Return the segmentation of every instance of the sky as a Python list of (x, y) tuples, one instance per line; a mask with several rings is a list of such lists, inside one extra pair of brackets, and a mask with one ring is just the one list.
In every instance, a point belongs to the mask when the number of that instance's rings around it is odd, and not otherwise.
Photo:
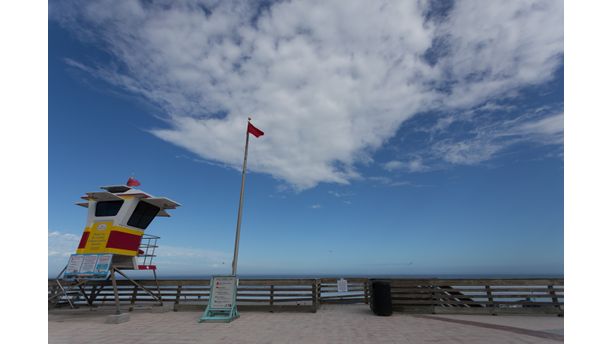
[(76, 248), (85, 223), (85, 209), (73, 205), (82, 194), (104, 185), (124, 183), (131, 174), (141, 181), (143, 190), (181, 202), (170, 218), (157, 219), (146, 232), (161, 236), (157, 262), (160, 275), (203, 275), (229, 273), (231, 268), (247, 116), (266, 135), (250, 139), (238, 274), (382, 274), (427, 275), (495, 274), (534, 275), (563, 273), (564, 122), (563, 1), (552, 1), (276, 2), (192, 1), (107, 1), (91, 2), (53, 1), (49, 3), (48, 51), (49, 169), (49, 275), (56, 275)]

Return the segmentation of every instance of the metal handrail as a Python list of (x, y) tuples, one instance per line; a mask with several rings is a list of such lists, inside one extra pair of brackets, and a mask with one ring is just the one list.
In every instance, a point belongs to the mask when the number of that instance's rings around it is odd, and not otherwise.
[(152, 265), (152, 261), (154, 257), (156, 257), (155, 251), (158, 246), (156, 241), (161, 238), (158, 236), (147, 234), (143, 234), (139, 248), (143, 253), (138, 255), (139, 258), (142, 258), (142, 265)]

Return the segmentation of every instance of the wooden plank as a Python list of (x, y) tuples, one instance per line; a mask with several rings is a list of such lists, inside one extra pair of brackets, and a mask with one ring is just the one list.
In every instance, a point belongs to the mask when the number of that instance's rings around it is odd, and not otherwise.
[(363, 300), (353, 299), (349, 299), (351, 300), (330, 300), (322, 301), (322, 304), (362, 304)]
[(196, 286), (209, 287), (210, 285), (210, 280), (206, 279), (201, 279), (203, 280), (161, 280), (159, 281), (160, 285), (180, 285), (185, 287), (186, 286)]
[(361, 296), (346, 296), (342, 297), (338, 296), (329, 296), (327, 297), (323, 296), (320, 298), (321, 302), (325, 301), (334, 300), (358, 300), (363, 301), (363, 297)]
[[(491, 297), (496, 299), (511, 298), (509, 299), (516, 298), (546, 298), (550, 299), (552, 295), (548, 294), (533, 294), (491, 294)], [(447, 297), (454, 298), (460, 297), (479, 298), (489, 298), (489, 294), (480, 294), (476, 295), (466, 294), (459, 296), (452, 295), (436, 294), (435, 297), (444, 298), (449, 298)]]
[(496, 285), (505, 286), (515, 286), (535, 285), (533, 286), (542, 285), (563, 285), (563, 280), (555, 279), (443, 279), (445, 280), (439, 279), (441, 280), (432, 280), (433, 284), (437, 286), (470, 286), (481, 285), (483, 286), (488, 285), (492, 286)]
[(522, 286), (535, 285), (533, 286), (556, 285), (563, 286), (563, 279), (548, 279), (535, 278), (531, 279), (439, 279), (423, 280), (397, 279), (391, 280), (391, 287), (412, 286), (484, 286), (488, 285), (493, 286), (497, 285), (502, 286)]
[[(525, 306), (523, 305), (530, 306), (553, 306), (553, 302), (545, 302), (523, 301), (494, 301), (494, 305), (520, 305)], [(490, 303), (487, 301), (464, 301), (442, 300), (437, 301), (438, 304), (457, 305), (485, 305)]]
[(314, 280), (312, 279), (296, 279), (292, 280), (288, 279), (283, 279), (273, 280), (275, 279), (267, 280), (250, 280), (240, 279), (239, 286), (244, 285), (252, 286), (259, 285), (273, 285), (277, 286), (282, 285), (284, 286), (289, 285), (297, 285), (295, 286), (304, 285), (311, 285)]
[(430, 300), (392, 300), (392, 304), (395, 305), (407, 305), (411, 304), (418, 305), (425, 305), (425, 304), (429, 305), (438, 304), (434, 301)]
[[(285, 299), (281, 299), (275, 298), (274, 302), (276, 303), (274, 304), (293, 302), (299, 302), (308, 301), (312, 302), (312, 298), (310, 297), (306, 298), (297, 298)], [(252, 300), (248, 300), (249, 302)], [(247, 301), (246, 299), (245, 301)]]
[[(548, 287), (542, 286), (541, 287), (529, 288), (518, 287), (516, 288), (498, 288), (492, 287), (491, 290), (493, 293), (502, 292), (532, 292), (530, 291), (539, 292), (547, 292), (549, 291)], [(563, 292), (563, 288), (554, 288), (552, 289), (556, 292)]]
[(178, 291), (175, 293), (163, 293), (160, 295), (170, 297), (174, 297), (178, 295), (185, 297), (190, 296), (200, 296), (200, 297), (204, 296), (208, 297), (209, 295), (209, 293), (189, 293), (181, 292), (179, 295)]
[[(460, 293), (466, 295), (480, 295), (487, 294), (487, 291), (485, 289), (479, 290), (457, 289), (451, 289), (445, 290), (439, 289), (441, 290), (436, 290), (431, 292), (437, 295), (443, 295), (451, 293)], [(544, 289), (534, 290), (523, 290), (496, 292), (493, 288), (489, 291), (494, 295), (498, 295), (503, 296), (503, 295), (526, 294), (550, 295), (548, 290)]]
[[(280, 292), (310, 292), (311, 290), (311, 286), (306, 287), (302, 286), (298, 288), (289, 288), (277, 287), (279, 286), (271, 285), (274, 286), (274, 290)], [(261, 288), (253, 288), (251, 287), (247, 288), (239, 287), (238, 290), (239, 292), (244, 291), (263, 291), (268, 292), (270, 286), (264, 286)]]
[[(303, 297), (307, 296), (309, 297), (312, 295), (309, 293), (278, 293), (274, 292), (274, 296), (275, 298), (288, 297)], [(268, 300), (271, 295), (269, 290), (268, 292), (264, 294), (250, 293), (238, 293), (237, 296), (242, 297), (264, 297)]]
[[(348, 291), (355, 290), (353, 291), (364, 290), (363, 285), (348, 285), (347, 288)], [(332, 286), (321, 286), (321, 288), (322, 290), (335, 292), (338, 290), (336, 285)]]
[(401, 301), (410, 300), (430, 300), (431, 302), (432, 298), (429, 296), (425, 296), (427, 297), (392, 297), (393, 302), (394, 301), (398, 301), (403, 300)]
[[(563, 286), (565, 280), (559, 279), (527, 278), (529, 279), (393, 279), (389, 280), (392, 285), (475, 285), (489, 285), (493, 286), (498, 285), (544, 285)], [(316, 279), (240, 279), (240, 283), (246, 285), (251, 284), (256, 285), (267, 284), (271, 283), (277, 285), (280, 283), (299, 284), (311, 284)], [(160, 286), (165, 285), (209, 285), (210, 279), (169, 280), (161, 279), (159, 281)], [(353, 284), (367, 283), (369, 280), (365, 278), (358, 278), (356, 279), (347, 279), (349, 285)], [(142, 285), (152, 285), (156, 282), (151, 279), (135, 280)], [(325, 278), (320, 280), (322, 285), (327, 280), (330, 285), (335, 284), (336, 279)], [(94, 284), (102, 283), (109, 285), (111, 281), (90, 281)], [(118, 279), (117, 282), (119, 286), (124, 283), (129, 284), (127, 280)], [(48, 285), (53, 285), (56, 279), (48, 279)], [(72, 281), (58, 280), (63, 284), (70, 284)]]
[[(308, 301), (312, 301), (312, 300), (311, 296), (307, 298), (295, 298), (283, 299), (275, 298), (274, 301), (275, 304), (282, 303), (293, 302)], [(237, 297), (237, 301), (240, 302), (262, 303), (269, 303), (269, 299), (265, 298), (261, 299), (257, 299), (243, 298)]]
[(394, 293), (430, 293), (436, 290), (440, 290), (442, 289), (426, 288), (399, 288), (391, 287), (391, 292)]
[(321, 278), (320, 281), (321, 284), (335, 284), (340, 278), (344, 278), (349, 284), (352, 283), (366, 283), (370, 280), (367, 278), (354, 278), (348, 277), (350, 278), (343, 277), (340, 277), (336, 278)]

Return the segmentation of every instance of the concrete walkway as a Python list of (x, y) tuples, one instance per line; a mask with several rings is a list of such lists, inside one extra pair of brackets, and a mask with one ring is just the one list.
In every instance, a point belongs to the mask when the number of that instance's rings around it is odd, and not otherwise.
[(197, 323), (202, 312), (173, 312), (155, 313), (144, 310), (131, 311), (129, 322), (118, 324), (106, 324), (105, 319), (111, 310), (55, 310), (49, 312), (49, 343), (123, 343), (138, 344), (171, 343), (175, 344), (192, 343), (381, 343), (558, 343), (563, 341), (563, 318), (547, 316), (482, 316), (460, 315), (414, 315), (395, 313), (390, 317), (375, 316), (366, 305), (325, 305), (316, 313), (296, 313), (242, 312), (240, 318), (231, 323)]

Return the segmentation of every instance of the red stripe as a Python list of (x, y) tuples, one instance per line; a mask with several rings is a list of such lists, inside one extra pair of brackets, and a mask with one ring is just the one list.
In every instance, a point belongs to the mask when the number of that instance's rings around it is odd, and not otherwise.
[(141, 270), (156, 270), (156, 265), (138, 265), (138, 269)]
[(85, 248), (90, 232), (83, 232), (82, 237), (79, 243), (78, 248), (80, 249)]
[(108, 239), (106, 247), (109, 248), (121, 249), (126, 250), (137, 251), (140, 245), (141, 237), (140, 235), (136, 235), (117, 231), (112, 231)]

